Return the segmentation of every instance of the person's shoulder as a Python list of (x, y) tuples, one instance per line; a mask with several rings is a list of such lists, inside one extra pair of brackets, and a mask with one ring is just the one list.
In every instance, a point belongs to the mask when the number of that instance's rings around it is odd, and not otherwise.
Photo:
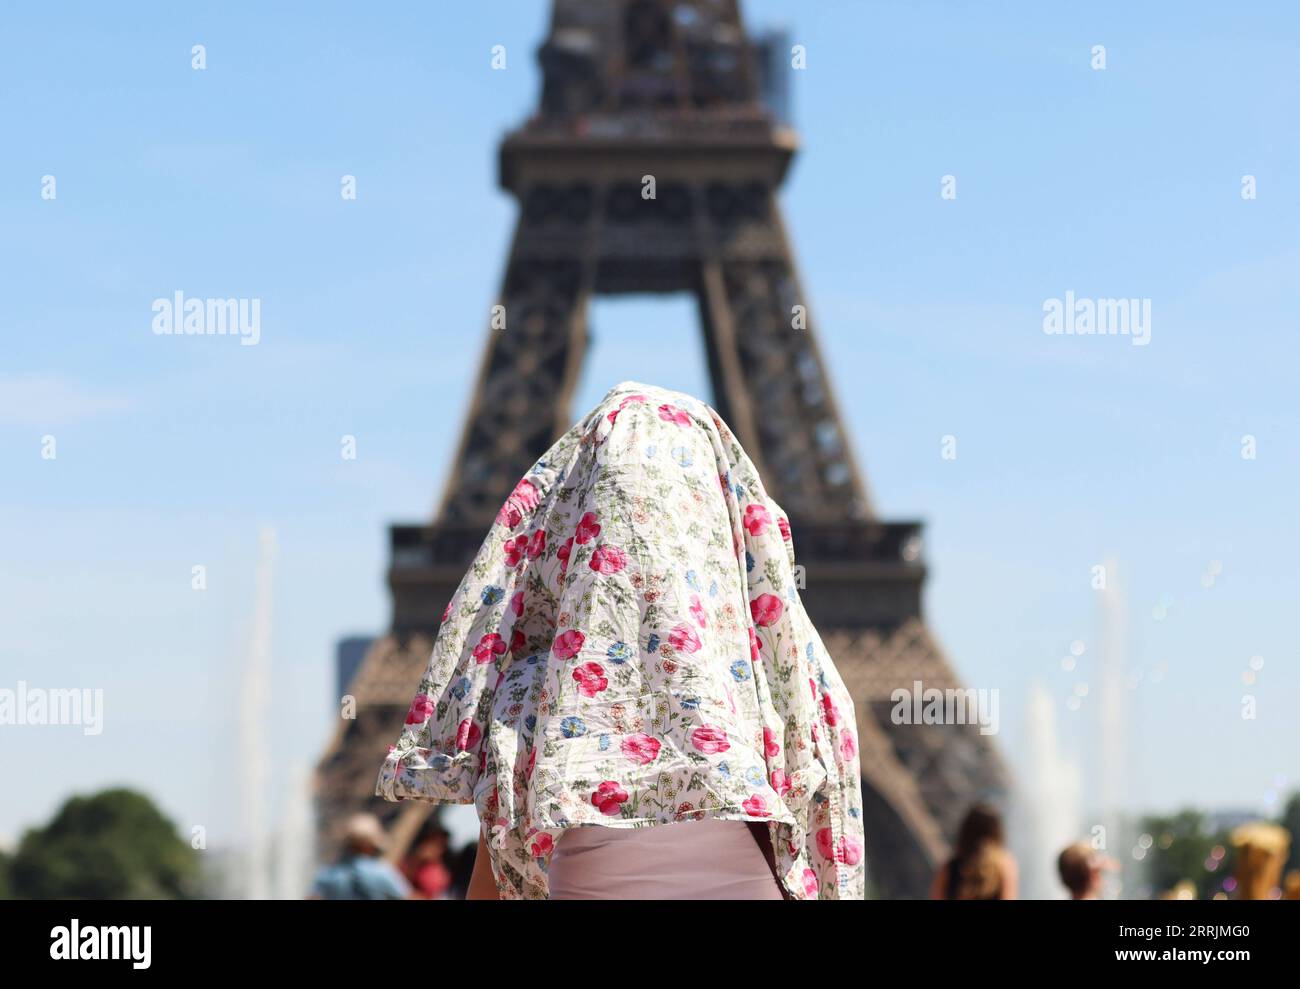
[(342, 877), (342, 868), (338, 863), (322, 865), (316, 872), (313, 883), (313, 891), (319, 895), (327, 895), (335, 891), (339, 888)]

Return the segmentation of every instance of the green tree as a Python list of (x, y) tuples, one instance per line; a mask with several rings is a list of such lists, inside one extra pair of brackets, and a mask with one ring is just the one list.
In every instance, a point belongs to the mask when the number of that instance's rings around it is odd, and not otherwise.
[[(1197, 899), (1211, 898), (1220, 889), (1224, 876), (1230, 875), (1232, 854), (1225, 835), (1206, 830), (1204, 816), (1198, 811), (1187, 809), (1170, 816), (1143, 817), (1141, 824), (1142, 830), (1152, 836), (1153, 842), (1146, 859), (1148, 881), (1157, 895), (1172, 888), (1180, 881), (1189, 880), (1195, 884)], [(1205, 865), (1216, 845), (1224, 846), (1225, 856), (1216, 869), (1208, 870)]]
[(110, 789), (88, 797), (70, 797), (45, 827), (26, 832), (9, 867), (11, 896), (29, 899), (167, 899), (191, 897), (196, 889), (199, 869), (196, 855), (147, 796), (127, 789)]
[(12, 859), (10, 855), (4, 851), (0, 851), (0, 900), (10, 899), (12, 896), (9, 879)]

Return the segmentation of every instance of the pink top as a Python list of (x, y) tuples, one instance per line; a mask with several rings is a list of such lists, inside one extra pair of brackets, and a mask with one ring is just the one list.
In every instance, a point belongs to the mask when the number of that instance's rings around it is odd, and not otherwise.
[(669, 899), (784, 900), (779, 884), (747, 821), (705, 819), (644, 827), (579, 826), (564, 830), (556, 843), (549, 870), (550, 899)]

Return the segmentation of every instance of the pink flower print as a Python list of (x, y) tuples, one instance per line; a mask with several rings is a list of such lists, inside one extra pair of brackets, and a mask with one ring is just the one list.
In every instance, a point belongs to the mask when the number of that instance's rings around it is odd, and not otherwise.
[(702, 647), (702, 642), (692, 628), (684, 623), (679, 623), (669, 632), (669, 641), (672, 648), (680, 652), (695, 653)]
[(445, 623), (450, 615), (453, 601), (449, 600), (442, 615), (441, 623)]
[(524, 595), (522, 591), (518, 591), (512, 597), (510, 603), (510, 608), (517, 617), (523, 615), (523, 601)]
[(666, 403), (659, 406), (658, 411), (659, 416), (662, 420), (673, 423), (682, 427), (689, 427), (692, 423), (690, 415), (681, 409), (671, 404)]
[(693, 730), (690, 737), (693, 744), (697, 750), (705, 754), (719, 754), (727, 751), (730, 747), (725, 730), (719, 727), (707, 724), (699, 726)]
[(612, 411), (606, 416), (610, 423), (614, 423), (619, 413), (629, 404), (633, 402), (639, 402), (644, 403), (646, 400), (646, 396), (639, 394), (626, 396), (620, 403), (618, 409)]
[(862, 859), (863, 849), (861, 843), (855, 838), (845, 835), (840, 838), (836, 845), (834, 856), (836, 861), (849, 866), (857, 865)]
[(743, 522), (744, 528), (754, 537), (759, 536), (765, 532), (771, 521), (771, 515), (766, 507), (757, 503), (752, 503), (746, 506)]
[(534, 560), (541, 556), (544, 551), (546, 542), (546, 536), (544, 530), (537, 530), (528, 541), (527, 548), (527, 555), (530, 560)]
[(539, 493), (533, 483), (527, 479), (521, 479), (506, 500), (496, 517), (496, 521), (512, 528), (520, 523), (525, 513), (530, 512), (536, 507), (540, 499)]
[(759, 817), (767, 813), (768, 809), (765, 802), (761, 796), (757, 794), (753, 794), (749, 798), (742, 802), (742, 807), (750, 817)]
[(553, 849), (554, 845), (552, 837), (547, 833), (540, 831), (530, 845), (530, 853), (535, 857), (542, 857), (551, 853)]
[(788, 520), (785, 516), (780, 516), (777, 520), (778, 527), (784, 540), (789, 541), (792, 539), (790, 526)]
[(589, 662), (579, 666), (573, 670), (572, 677), (577, 682), (580, 693), (587, 697), (593, 697), (597, 694), (607, 689), (608, 681), (604, 674), (604, 669), (599, 663)]
[(591, 796), (591, 801), (605, 816), (619, 816), (621, 805), (629, 799), (628, 793), (616, 781), (606, 781), (601, 783)]
[(484, 635), (474, 647), (472, 653), (477, 663), (484, 664), (492, 661), (495, 657), (504, 653), (508, 646), (498, 633), (489, 633)]
[(640, 765), (646, 765), (652, 762), (657, 758), (661, 745), (658, 739), (643, 733), (636, 733), (625, 736), (620, 745), (621, 751), (625, 757)]
[(507, 539), (504, 546), (504, 555), (507, 566), (512, 568), (518, 566), (522, 560), (527, 546), (527, 536), (520, 535), (511, 539)]
[(517, 655), (521, 653), (525, 650), (526, 642), (526, 638), (521, 629), (514, 629), (510, 644), (510, 651)]
[(581, 649), (585, 641), (585, 637), (583, 633), (575, 629), (571, 629), (558, 636), (554, 641), (552, 649), (553, 653), (558, 659), (566, 660), (576, 656)]
[(421, 724), (432, 714), (435, 705), (431, 697), (426, 694), (419, 694), (414, 698), (407, 715), (405, 724)]
[(829, 859), (833, 858), (833, 841), (831, 828), (825, 827), (818, 830), (815, 835), (815, 840), (816, 848), (823, 857)]
[(456, 744), (458, 750), (467, 751), (475, 747), (481, 737), (481, 730), (470, 718), (466, 718), (460, 724), (457, 731)]
[(777, 769), (772, 772), (769, 782), (772, 788), (779, 796), (783, 797), (791, 789), (792, 785), (790, 778), (783, 770)]
[(838, 724), (839, 720), (839, 714), (838, 709), (829, 693), (822, 694), (822, 704), (824, 711), (824, 716), (826, 721), (829, 726), (834, 726)]
[(766, 627), (773, 625), (780, 619), (783, 612), (783, 606), (781, 601), (776, 595), (765, 593), (760, 595), (751, 602), (751, 614), (756, 625)]
[(759, 659), (760, 653), (760, 645), (759, 640), (753, 627), (748, 628), (751, 657), (751, 661), (755, 662)]
[(527, 778), (531, 779), (534, 771), (537, 753), (537, 749), (534, 747), (530, 752), (526, 768), (526, 774)]
[(817, 895), (819, 887), (819, 883), (815, 872), (809, 868), (805, 868), (803, 875), (803, 884), (805, 893), (807, 897), (812, 898)]
[(840, 751), (842, 760), (847, 763), (856, 755), (857, 751), (855, 739), (852, 732), (848, 731), (841, 732), (840, 743)]
[(574, 537), (570, 537), (566, 542), (561, 545), (557, 552), (557, 555), (561, 562), (560, 569), (561, 574), (566, 573), (574, 541)]
[(598, 536), (601, 530), (595, 512), (587, 512), (581, 518), (576, 528), (575, 537), (579, 544), (585, 544)]
[(764, 726), (763, 731), (764, 752), (766, 757), (771, 758), (777, 756), (781, 750), (780, 744), (778, 743), (776, 733)]
[(707, 627), (706, 614), (698, 594), (692, 594), (689, 611), (696, 622), (702, 629)]
[(591, 569), (599, 573), (608, 575), (622, 571), (627, 566), (627, 557), (625, 551), (618, 547), (606, 544), (600, 544), (594, 551), (590, 561)]

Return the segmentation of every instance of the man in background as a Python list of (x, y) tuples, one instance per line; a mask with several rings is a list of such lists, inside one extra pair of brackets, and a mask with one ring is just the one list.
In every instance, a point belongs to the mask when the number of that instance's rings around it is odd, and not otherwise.
[(388, 840), (381, 823), (374, 815), (362, 813), (349, 818), (345, 833), (345, 850), (339, 862), (322, 868), (317, 875), (310, 898), (341, 900), (405, 899), (411, 897), (411, 887), (396, 868), (381, 857)]
[(1103, 871), (1111, 866), (1111, 860), (1105, 858), (1086, 841), (1079, 841), (1063, 850), (1058, 858), (1058, 874), (1073, 900), (1090, 900), (1101, 899), (1103, 884)]

